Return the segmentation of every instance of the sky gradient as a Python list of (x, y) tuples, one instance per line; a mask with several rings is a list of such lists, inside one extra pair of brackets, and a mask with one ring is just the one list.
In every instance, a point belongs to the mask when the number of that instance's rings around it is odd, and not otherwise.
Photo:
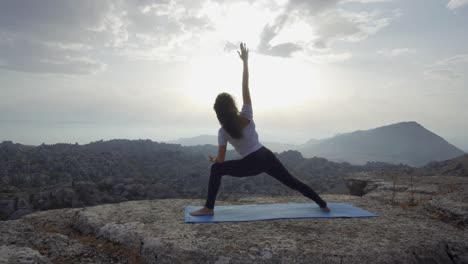
[(1, 0), (0, 5), (0, 138), (26, 144), (69, 142), (86, 143), (101, 139), (123, 138), (161, 141), (206, 134), (216, 134), (219, 125), (212, 107), (218, 92), (231, 92), (241, 102), (241, 62), (236, 53), (239, 41), (246, 42), (250, 50), (250, 82), (254, 113), (260, 140), (300, 144), (311, 138), (323, 138), (339, 133), (368, 129), (403, 121), (415, 121), (468, 152), (468, 0), (334, 0), (218, 1), (160, 0), (118, 1)]

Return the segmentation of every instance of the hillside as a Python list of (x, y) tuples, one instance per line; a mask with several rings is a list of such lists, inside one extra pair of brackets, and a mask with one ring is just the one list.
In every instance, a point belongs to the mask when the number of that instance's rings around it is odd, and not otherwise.
[(432, 162), (420, 169), (424, 175), (448, 175), (461, 176), (468, 177), (468, 154), (465, 154), (456, 158), (448, 160), (437, 162)]
[(310, 157), (317, 156), (340, 162), (345, 161), (354, 164), (363, 164), (369, 161), (375, 161), (386, 162), (396, 164), (401, 163), (413, 166), (422, 166), (432, 161), (438, 161), (450, 159), (465, 153), (439, 136), (426, 129), (416, 122), (403, 122), (368, 130), (341, 134), (298, 149), (306, 157)]

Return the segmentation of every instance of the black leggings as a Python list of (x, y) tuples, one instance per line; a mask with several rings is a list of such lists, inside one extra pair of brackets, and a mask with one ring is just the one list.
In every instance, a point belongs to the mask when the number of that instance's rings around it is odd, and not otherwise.
[(218, 191), (220, 186), (222, 176), (227, 175), (237, 177), (253, 176), (265, 172), (273, 177), (285, 185), (293, 189), (298, 191), (315, 202), (321, 207), (326, 207), (327, 203), (313, 190), (308, 186), (293, 176), (288, 171), (274, 154), (274, 153), (264, 146), (258, 150), (239, 160), (230, 160), (219, 163), (214, 163), (211, 168), (208, 191), (208, 197), (205, 206), (208, 208), (213, 209)]

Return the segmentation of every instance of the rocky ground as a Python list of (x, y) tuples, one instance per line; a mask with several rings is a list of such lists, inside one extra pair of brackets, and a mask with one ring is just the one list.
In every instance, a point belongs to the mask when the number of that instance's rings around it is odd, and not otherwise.
[[(134, 201), (75, 209), (66, 209), (47, 211), (27, 215), (20, 219), (0, 222), (0, 263), (227, 263), (468, 263), (468, 232), (463, 225), (443, 221), (427, 212), (422, 214), (420, 206), (405, 206), (391, 204), (373, 196), (371, 191), (361, 197), (344, 195), (324, 195), (325, 199), (331, 202), (348, 202), (379, 215), (373, 218), (296, 219), (253, 222), (205, 224), (184, 224), (183, 219), (183, 206), (202, 204), (202, 200), (177, 199)], [(232, 204), (308, 202), (304, 197), (295, 196), (291, 197), (246, 197), (231, 201), (219, 201), (219, 204)]]
[(113, 242), (103, 239), (99, 239), (95, 236), (90, 234), (86, 235), (72, 228), (73, 224), (73, 220), (80, 211), (80, 209), (63, 209), (59, 210), (53, 210), (35, 213), (24, 217), (19, 220), (4, 221), (0, 222), (0, 264), (27, 263), (100, 263), (141, 263), (140, 259), (137, 253), (128, 248)]

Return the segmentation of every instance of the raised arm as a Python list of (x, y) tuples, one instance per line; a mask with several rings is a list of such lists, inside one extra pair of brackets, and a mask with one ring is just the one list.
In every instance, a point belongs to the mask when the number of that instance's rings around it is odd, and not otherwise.
[(242, 85), (243, 103), (251, 105), (252, 104), (250, 95), (249, 86), (249, 82), (248, 61), (248, 54), (249, 50), (246, 47), (245, 43), (241, 43), (240, 46), (240, 53), (238, 50), (238, 53), (240, 57), (243, 62), (243, 72)]

